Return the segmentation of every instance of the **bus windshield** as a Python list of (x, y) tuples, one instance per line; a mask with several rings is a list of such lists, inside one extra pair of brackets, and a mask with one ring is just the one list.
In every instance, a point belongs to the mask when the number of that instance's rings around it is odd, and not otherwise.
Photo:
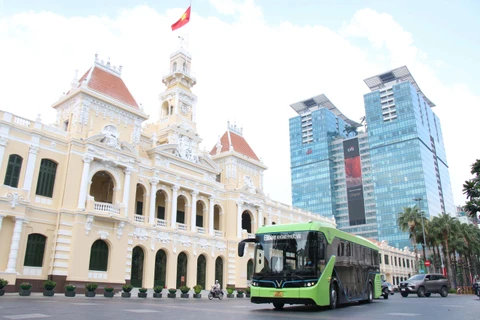
[(255, 255), (254, 276), (258, 276), (262, 277), (270, 275), (287, 274), (295, 274), (302, 278), (305, 276), (318, 276), (325, 266), (326, 241), (323, 233), (315, 231), (297, 231), (293, 232), (286, 232), (266, 234), (257, 234), (257, 241), (255, 249)]

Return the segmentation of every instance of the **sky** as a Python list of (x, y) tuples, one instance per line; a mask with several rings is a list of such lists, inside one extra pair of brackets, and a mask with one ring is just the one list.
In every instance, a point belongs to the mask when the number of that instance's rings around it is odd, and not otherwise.
[[(264, 175), (264, 192), (273, 200), (291, 204), (289, 133), (288, 120), (297, 115), (289, 105), (324, 93), (345, 116), (358, 122), (364, 114), (363, 95), (370, 92), (363, 79), (406, 65), (425, 95), (436, 104), (434, 111), (441, 122), (455, 205), (463, 205), (466, 201), (461, 189), (465, 180), (472, 178), (470, 167), (479, 157), (477, 143), (477, 124), (480, 114), (479, 58), (480, 2), (464, 0), (455, 1), (303, 0), (176, 0), (148, 1), (126, 0), (43, 1), (29, 0), (0, 0), (0, 109), (32, 120), (40, 113), (43, 123), (54, 123), (56, 114), (51, 106), (69, 88), (76, 69), (81, 76), (93, 63), (95, 54), (117, 66), (122, 65), (122, 78), (136, 100), (150, 116), (149, 123), (157, 119), (160, 105), (159, 96), (165, 89), (160, 79), (168, 72), (169, 56), (178, 46), (178, 36), (188, 37), (188, 50), (192, 56), (192, 70), (198, 82), (192, 90), (197, 97), (197, 130), (202, 139), (202, 149), (211, 150), (220, 136), (225, 132), (228, 120), (242, 128), (244, 136), (256, 154), (268, 168)], [(183, 13), (191, 3), (192, 11), (190, 22), (173, 33), (170, 27)]]

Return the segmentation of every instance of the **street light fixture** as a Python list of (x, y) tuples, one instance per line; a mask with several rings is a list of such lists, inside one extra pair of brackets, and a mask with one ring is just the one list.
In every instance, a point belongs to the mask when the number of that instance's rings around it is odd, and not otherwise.
[[(424, 265), (425, 265), (426, 258), (425, 254), (426, 246), (426, 242), (424, 225), (423, 212), (421, 209), (421, 203), (423, 199), (420, 197), (419, 197), (412, 199), (417, 202), (418, 202), (418, 206), (420, 210), (421, 215), (421, 219), (423, 236), (424, 248), (423, 247)], [(428, 267), (427, 268), (428, 270)]]

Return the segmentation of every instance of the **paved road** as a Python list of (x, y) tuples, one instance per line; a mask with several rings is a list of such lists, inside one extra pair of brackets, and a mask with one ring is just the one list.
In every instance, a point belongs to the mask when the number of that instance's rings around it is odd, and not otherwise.
[(108, 319), (123, 320), (135, 318), (142, 319), (217, 320), (244, 319), (253, 320), (312, 319), (365, 320), (385, 319), (460, 320), (477, 320), (480, 309), (480, 299), (472, 295), (466, 295), (460, 296), (450, 295), (446, 298), (442, 298), (438, 295), (433, 295), (429, 298), (419, 298), (412, 296), (403, 298), (396, 294), (387, 300), (380, 299), (371, 304), (353, 304), (333, 310), (300, 306), (286, 306), (283, 311), (275, 311), (271, 305), (258, 305), (250, 303), (249, 299), (242, 299), (236, 298), (210, 301), (204, 297), (200, 299), (165, 298), (155, 299), (151, 297), (144, 299), (134, 297), (127, 299), (117, 296), (113, 298), (105, 298), (101, 296), (90, 298), (80, 295), (73, 298), (68, 298), (58, 294), (53, 297), (45, 297), (40, 294), (33, 294), (29, 297), (21, 297), (15, 294), (7, 294), (0, 298), (0, 320), (9, 319), (62, 319), (75, 320)]

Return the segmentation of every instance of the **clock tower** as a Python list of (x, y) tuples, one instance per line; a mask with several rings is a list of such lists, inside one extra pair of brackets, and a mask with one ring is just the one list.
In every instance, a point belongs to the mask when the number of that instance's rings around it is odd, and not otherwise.
[(158, 144), (171, 143), (178, 143), (178, 141), (188, 139), (191, 145), (197, 145), (202, 141), (197, 133), (195, 119), (197, 97), (192, 93), (191, 89), (196, 83), (195, 77), (191, 72), (191, 56), (184, 47), (183, 41), (179, 44), (179, 48), (170, 55), (170, 65), (168, 73), (163, 77), (162, 82), (166, 85), (166, 89), (160, 96), (160, 107), (157, 124), (157, 129), (155, 133)]

